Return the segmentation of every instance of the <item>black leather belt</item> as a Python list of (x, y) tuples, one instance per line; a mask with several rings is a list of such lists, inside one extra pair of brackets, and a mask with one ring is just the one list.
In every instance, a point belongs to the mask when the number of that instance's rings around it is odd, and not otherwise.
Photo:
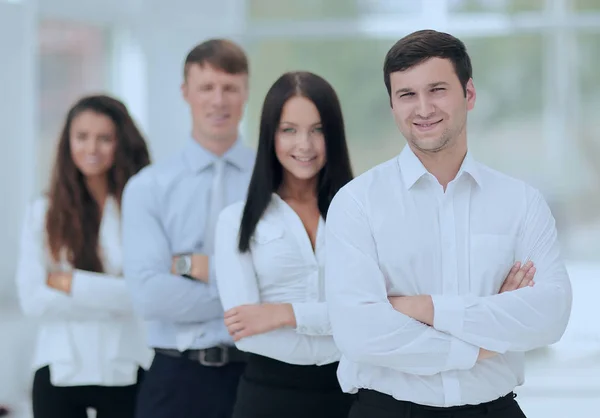
[(161, 354), (172, 357), (181, 358), (185, 358), (205, 366), (214, 367), (219, 367), (224, 366), (230, 363), (241, 362), (246, 362), (247, 354), (239, 350), (235, 347), (229, 346), (218, 346), (205, 349), (188, 350), (181, 352), (175, 349), (169, 349), (155, 348), (155, 352)]

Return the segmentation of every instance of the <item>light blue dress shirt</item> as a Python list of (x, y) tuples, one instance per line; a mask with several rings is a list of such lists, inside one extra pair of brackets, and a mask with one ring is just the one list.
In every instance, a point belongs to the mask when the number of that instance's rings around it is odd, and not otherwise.
[[(208, 254), (210, 270), (209, 284), (191, 280), (170, 273), (173, 255), (187, 253), (203, 253), (203, 235), (210, 205), (210, 197), (213, 175), (213, 163), (218, 157), (190, 139), (179, 153), (164, 162), (146, 167), (129, 181), (124, 191), (122, 201), (123, 269), (135, 308), (147, 323), (147, 339), (150, 347), (161, 348), (195, 349), (212, 347), (221, 344), (234, 345), (223, 322), (223, 310), (217, 291), (212, 254)], [(255, 152), (239, 140), (222, 157), (226, 162), (224, 177), (226, 202), (230, 204), (245, 199), (255, 159)], [(182, 344), (181, 337), (185, 334), (189, 336), (191, 330), (193, 334), (192, 340)]]

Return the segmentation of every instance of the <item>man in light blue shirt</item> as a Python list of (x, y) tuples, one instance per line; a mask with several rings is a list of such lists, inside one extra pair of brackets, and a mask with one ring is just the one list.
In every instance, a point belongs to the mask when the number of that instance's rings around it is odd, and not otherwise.
[(238, 131), (248, 93), (248, 65), (246, 55), (239, 46), (229, 41), (216, 39), (207, 41), (195, 47), (186, 57), (182, 93), (191, 110), (193, 124), (192, 135), (181, 151), (165, 162), (149, 166), (129, 181), (123, 195), (123, 226), (124, 271), (136, 309), (147, 323), (148, 343), (155, 351), (155, 358), (140, 387), (136, 416), (140, 418), (225, 418), (230, 416), (239, 379), (245, 365), (243, 354), (235, 348), (224, 324), (223, 311), (218, 295), (212, 258), (214, 237), (213, 228), (220, 210), (227, 205), (245, 198), (255, 158), (254, 151), (244, 145), (239, 137)]

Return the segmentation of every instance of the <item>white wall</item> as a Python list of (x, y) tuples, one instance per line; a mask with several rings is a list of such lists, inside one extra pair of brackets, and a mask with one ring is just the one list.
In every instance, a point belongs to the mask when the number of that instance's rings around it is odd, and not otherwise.
[(16, 245), (19, 233), (23, 210), (33, 191), (34, 184), (35, 142), (36, 105), (34, 88), (36, 84), (35, 69), (35, 37), (36, 23), (33, 4), (27, 1), (19, 3), (8, 3), (0, 1), (0, 50), (3, 58), (0, 67), (0, 127), (2, 150), (0, 154), (0, 189), (2, 193), (0, 208), (0, 214), (2, 237), (0, 241), (0, 304), (9, 302), (14, 296), (13, 276), (17, 251)]

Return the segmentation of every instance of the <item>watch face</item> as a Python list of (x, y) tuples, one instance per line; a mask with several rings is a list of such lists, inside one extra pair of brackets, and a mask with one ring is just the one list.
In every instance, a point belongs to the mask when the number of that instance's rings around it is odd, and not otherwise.
[(180, 275), (188, 274), (190, 269), (190, 264), (187, 256), (182, 256), (177, 259), (176, 265), (175, 265), (177, 273)]

